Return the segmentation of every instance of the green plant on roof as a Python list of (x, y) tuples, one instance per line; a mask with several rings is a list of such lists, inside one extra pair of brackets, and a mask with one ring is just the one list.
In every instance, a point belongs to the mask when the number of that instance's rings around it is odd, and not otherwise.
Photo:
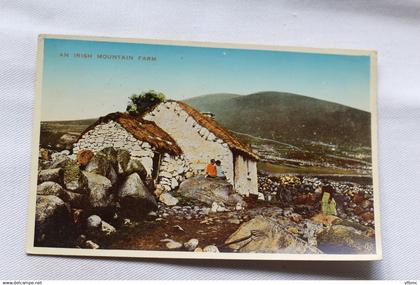
[(153, 90), (148, 90), (150, 91), (143, 92), (140, 94), (133, 94), (130, 98), (129, 96), (130, 101), (128, 103), (126, 110), (130, 115), (136, 116), (144, 114), (146, 112), (150, 111), (158, 104), (164, 101), (165, 99), (165, 95), (161, 92), (157, 92)]

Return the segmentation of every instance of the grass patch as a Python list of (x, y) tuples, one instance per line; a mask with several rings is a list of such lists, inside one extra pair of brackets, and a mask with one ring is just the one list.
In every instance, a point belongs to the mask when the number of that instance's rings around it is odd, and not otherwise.
[(312, 166), (306, 166), (294, 167), (277, 164), (275, 164), (264, 162), (258, 162), (258, 169), (266, 172), (278, 174), (286, 174), (290, 173), (299, 174), (329, 174), (352, 175), (356, 175), (360, 174), (355, 171), (348, 169), (337, 169), (320, 167)]

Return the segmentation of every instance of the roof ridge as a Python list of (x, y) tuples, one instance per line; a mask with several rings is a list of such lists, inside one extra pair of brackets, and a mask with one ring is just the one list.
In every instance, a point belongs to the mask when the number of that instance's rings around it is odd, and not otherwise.
[(247, 144), (242, 142), (237, 136), (233, 134), (226, 128), (219, 123), (214, 119), (203, 115), (203, 114), (186, 103), (182, 101), (172, 100), (168, 102), (175, 102), (188, 114), (194, 118), (196, 122), (210, 131), (218, 138), (222, 140), (227, 143), (230, 149), (241, 153), (253, 159), (258, 160), (259, 159), (258, 155), (254, 153), (251, 147)]

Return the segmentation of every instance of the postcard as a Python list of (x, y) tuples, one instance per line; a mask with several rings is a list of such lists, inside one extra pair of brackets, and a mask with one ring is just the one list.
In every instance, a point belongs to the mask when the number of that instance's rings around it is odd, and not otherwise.
[(284, 47), (51, 35), (39, 36), (30, 192), (29, 197), (27, 253), (34, 254), (158, 258), (308, 260), (377, 260), (382, 258), (380, 229), (376, 121), (376, 51)]

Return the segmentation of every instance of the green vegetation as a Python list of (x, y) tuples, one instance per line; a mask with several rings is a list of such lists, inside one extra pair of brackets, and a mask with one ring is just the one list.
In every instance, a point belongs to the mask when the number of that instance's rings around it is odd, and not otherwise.
[(135, 94), (133, 95), (129, 98), (130, 100), (127, 106), (126, 111), (131, 115), (136, 116), (141, 115), (148, 111), (150, 111), (158, 104), (164, 101), (165, 100), (165, 96), (163, 93), (154, 91), (155, 90), (151, 90), (137, 95)]

